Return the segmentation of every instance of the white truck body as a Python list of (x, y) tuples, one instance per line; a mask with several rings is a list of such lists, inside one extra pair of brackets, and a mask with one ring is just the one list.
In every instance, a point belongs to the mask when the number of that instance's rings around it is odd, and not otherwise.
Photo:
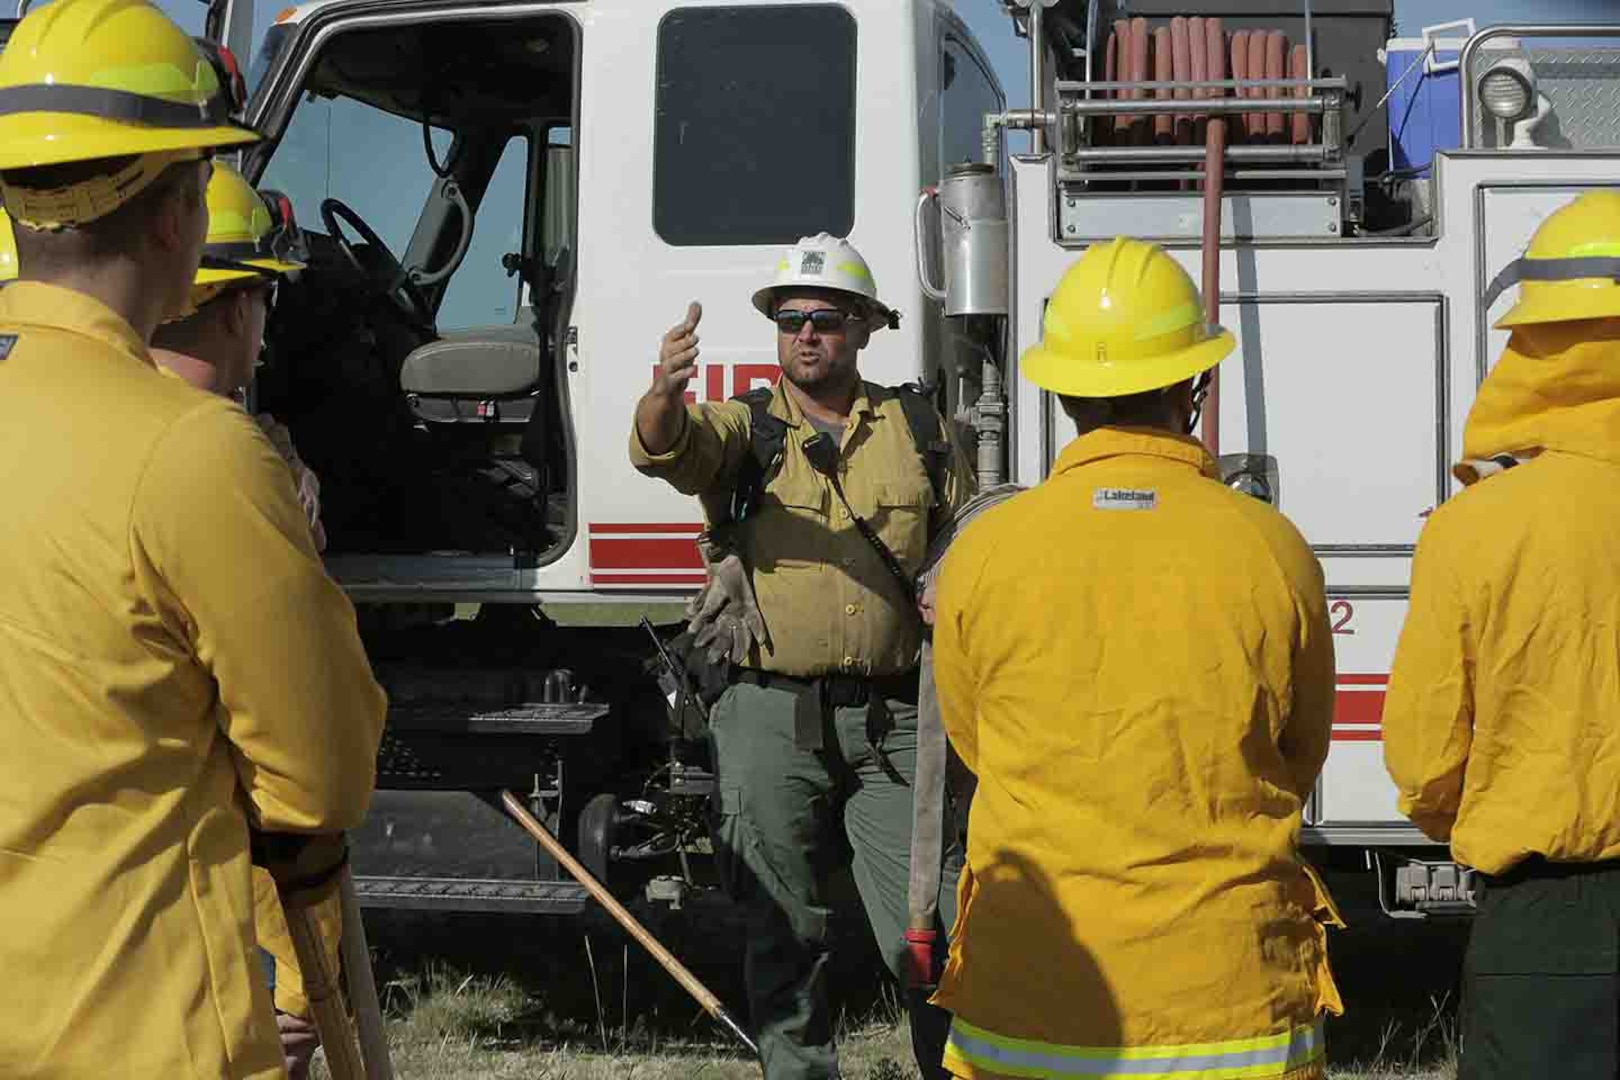
[[(691, 399), (716, 402), (777, 378), (774, 329), (749, 304), (789, 241), (817, 230), (846, 233), (871, 262), (882, 298), (904, 314), (899, 330), (880, 332), (863, 358), (865, 377), (886, 384), (926, 379), (972, 438), (986, 355), (1005, 386), (1006, 455), (989, 470), (1024, 486), (1039, 484), (1072, 432), (1052, 398), (1018, 376), (1018, 353), (1038, 340), (1045, 298), (1086, 244), (1122, 231), (1162, 242), (1200, 279), (1197, 195), (1172, 196), (1147, 173), (1117, 173), (1083, 110), (1104, 82), (1098, 0), (1008, 0), (1032, 47), (1035, 108), (1009, 114), (983, 51), (944, 0), (577, 0), (569, 1), (321, 0), (284, 12), (268, 35), (250, 117), (272, 140), (249, 156), (250, 174), (285, 187), (308, 228), (334, 185), (330, 145), (324, 183), (300, 188), (278, 149), (332, 43), (380, 28), (566, 24), (572, 39), (572, 78), (558, 144), (537, 125), (519, 179), (523, 253), (541, 247), (537, 218), (575, 254), (541, 344), (567, 440), (566, 512), (549, 547), (524, 553), (337, 550), (328, 561), (358, 603), (387, 605), (427, 600), (490, 604), (640, 603), (686, 597), (702, 583), (699, 505), (631, 469), (627, 445), (635, 404), (650, 382), (659, 338), (694, 299), (704, 303), (701, 367)], [(1520, 252), (1544, 214), (1586, 188), (1620, 184), (1620, 139), (1602, 106), (1620, 86), (1620, 26), (1569, 30), (1600, 39), (1565, 85), (1567, 55), (1534, 51), (1546, 28), (1518, 28), (1508, 46), (1530, 57), (1564, 122), (1562, 143), (1510, 150), (1473, 101), (1495, 31), (1478, 35), (1457, 64), (1464, 102), (1461, 145), (1439, 146), (1427, 176), (1387, 175), (1414, 209), (1403, 235), (1370, 235), (1358, 186), (1369, 156), (1348, 153), (1339, 117), (1348, 83), (1323, 79), (1314, 173), (1244, 171), (1247, 161), (1298, 163), (1282, 146), (1233, 163), (1220, 262), (1221, 320), (1239, 339), (1221, 371), (1220, 451), (1275, 459), (1274, 503), (1301, 528), (1327, 573), (1339, 673), (1332, 750), (1306, 819), (1309, 844), (1405, 853), (1407, 875), (1384, 894), (1392, 907), (1441, 907), (1465, 897), (1434, 892), (1425, 860), (1445, 860), (1398, 812), (1382, 759), (1380, 712), (1406, 603), (1412, 556), (1426, 514), (1458, 489), (1451, 476), (1471, 399), (1506, 337), (1488, 327), (1515, 295), (1484, 311), (1480, 299), (1490, 278)], [(669, 175), (687, 129), (665, 121), (685, 106), (671, 87), (710, 77), (668, 50), (680, 36), (763, 19), (801, 18), (827, 37), (820, 52), (782, 50), (782, 82), (848, 95), (848, 116), (815, 124), (780, 115), (808, 169), (846, 160), (848, 191), (831, 198), (827, 219), (761, 227), (759, 236), (729, 239), (727, 213), (682, 219), (682, 205), (703, 201)], [(984, 155), (1004, 180), (1005, 238), (1005, 313), (969, 324), (947, 314), (919, 282), (918, 262), (949, 279), (934, 232), (913, 221), (919, 192), (941, 184), (949, 165)], [(772, 166), (743, 152), (734, 167), (707, 175), (707, 185), (735, 184), (736, 216), (794, 199), (745, 174)], [(406, 266), (426, 267), (448, 228), (431, 195), (400, 249)], [(1293, 19), (1294, 0), (1212, 0), (1192, 7)], [(1368, 15), (1387, 32), (1388, 0), (1316, 0), (1318, 10)], [(422, 191), (392, 191), (387, 160), (350, 191), (384, 201)], [(1006, 155), (988, 131), (1036, 129), (1035, 152)], [(1118, 0), (1118, 14), (1171, 14), (1165, 0)], [(1357, 112), (1382, 122), (1381, 86), (1362, 86)], [(509, 306), (514, 323), (537, 310), (527, 285)], [(1121, 148), (1118, 162), (1156, 169), (1158, 159)], [(329, 84), (363, 86), (367, 75), (325, 71)]]

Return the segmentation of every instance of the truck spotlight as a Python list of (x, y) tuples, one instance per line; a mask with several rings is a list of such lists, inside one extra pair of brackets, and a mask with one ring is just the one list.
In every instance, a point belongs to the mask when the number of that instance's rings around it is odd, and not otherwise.
[(1278, 505), (1280, 494), (1280, 472), (1277, 460), (1273, 455), (1245, 453), (1234, 453), (1220, 456), (1217, 463), (1222, 481), (1229, 488), (1274, 506)]
[(1536, 97), (1534, 75), (1528, 63), (1521, 58), (1510, 57), (1499, 60), (1490, 66), (1479, 80), (1478, 90), (1481, 103), (1491, 115), (1504, 122), (1512, 122), (1522, 119), (1532, 111)]

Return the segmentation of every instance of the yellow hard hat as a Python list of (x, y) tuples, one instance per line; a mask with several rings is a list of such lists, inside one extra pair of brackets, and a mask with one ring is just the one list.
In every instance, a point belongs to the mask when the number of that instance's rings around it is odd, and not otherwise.
[(256, 191), (232, 165), (217, 160), (207, 191), (208, 229), (201, 259), (191, 294), (191, 310), (195, 310), (234, 284), (257, 279), (274, 279), (294, 274), (306, 268), (307, 247), (287, 196), (275, 191)]
[(18, 275), (18, 260), (12, 223), (8, 214), (0, 207), (0, 282), (14, 280)]
[(1504, 269), (1491, 284), (1484, 297), (1488, 309), (1508, 286), (1521, 282), (1519, 302), (1494, 324), (1499, 330), (1517, 326), (1620, 316), (1620, 190), (1602, 189), (1584, 193), (1549, 216), (1536, 231), (1524, 256)]
[(204, 155), (208, 150), (256, 142), (259, 134), (234, 122), (231, 86), (223, 85), (214, 61), (156, 7), (145, 0), (56, 0), (31, 11), (15, 28), (0, 58), (0, 172), (133, 155), (137, 158), (111, 185), (101, 184), (93, 195), (76, 192), (80, 185), (61, 191), (31, 193), (6, 186), (12, 217), (36, 228), (80, 224), (111, 211), (136, 194), (170, 163)]
[(1222, 327), (1205, 324), (1198, 291), (1184, 269), (1158, 245), (1123, 237), (1091, 246), (1064, 274), (1046, 305), (1042, 341), (1023, 352), (1020, 369), (1036, 386), (1066, 396), (1100, 398), (1125, 396), (1170, 386), (1214, 367), (1235, 348), (1233, 335)]

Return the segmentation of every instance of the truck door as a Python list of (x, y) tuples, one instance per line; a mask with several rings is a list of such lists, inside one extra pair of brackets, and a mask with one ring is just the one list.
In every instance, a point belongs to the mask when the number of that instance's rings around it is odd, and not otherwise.
[[(875, 205), (857, 213), (857, 47), (857, 21), (851, 4), (815, 3), (783, 5), (666, 3), (602, 5), (586, 29), (594, 44), (582, 87), (579, 290), (576, 305), (580, 459), (591, 473), (582, 486), (592, 589), (647, 593), (696, 589), (705, 579), (695, 544), (702, 514), (695, 500), (633, 471), (628, 446), (635, 404), (651, 383), (661, 335), (683, 318), (691, 300), (703, 304), (700, 366), (687, 400), (714, 404), (778, 378), (774, 328), (750, 304), (786, 245), (819, 232), (862, 235), (880, 211)], [(910, 278), (893, 260), (887, 275), (896, 285)]]
[(330, 567), (357, 596), (389, 588), (456, 587), (463, 596), (534, 589), (542, 567), (564, 562), (573, 545), (575, 504), (567, 350), (574, 263), (574, 137), (577, 129), (579, 25), (568, 11), (515, 6), (427, 10), (408, 20), (379, 21), (338, 9), (297, 9), (266, 36), (266, 62), (248, 117), (270, 137), (247, 158), (246, 173), (260, 185), (285, 192), (311, 241), (312, 263), (270, 323), (273, 359), (260, 374), (261, 404), (287, 421), (302, 454), (322, 479)]

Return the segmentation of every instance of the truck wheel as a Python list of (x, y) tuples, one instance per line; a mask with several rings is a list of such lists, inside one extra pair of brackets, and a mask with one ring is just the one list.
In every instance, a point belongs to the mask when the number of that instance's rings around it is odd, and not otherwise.
[(610, 853), (614, 843), (618, 811), (616, 795), (610, 793), (600, 793), (589, 800), (581, 809), (578, 820), (578, 857), (587, 870), (605, 885), (609, 884)]

